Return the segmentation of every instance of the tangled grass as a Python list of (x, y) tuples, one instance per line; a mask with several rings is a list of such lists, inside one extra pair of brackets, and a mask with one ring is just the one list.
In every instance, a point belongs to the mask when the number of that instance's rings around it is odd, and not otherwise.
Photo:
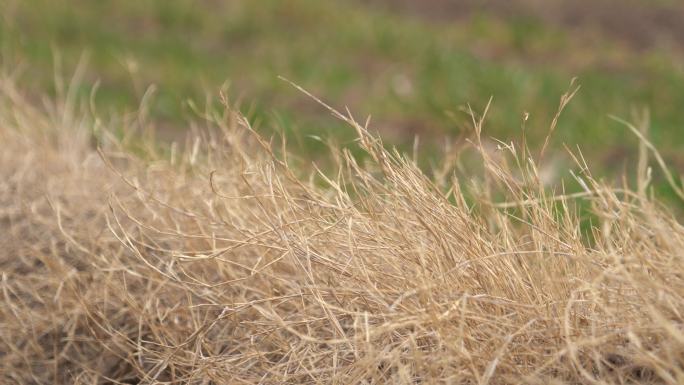
[[(2, 80), (0, 100), (0, 268), (2, 272), (0, 314), (0, 383), (178, 383), (201, 384), (256, 383), (339, 383), (569, 384), (684, 383), (684, 229), (670, 212), (648, 194), (647, 152), (654, 150), (643, 141), (637, 188), (614, 188), (593, 179), (578, 155), (581, 171), (575, 175), (585, 190), (579, 194), (551, 195), (538, 179), (538, 166), (527, 148), (510, 145), (493, 154), (480, 141), (482, 119), (474, 119), (475, 131), (471, 146), (480, 156), (484, 167), (467, 183), (455, 178), (428, 178), (409, 158), (384, 148), (381, 141), (347, 115), (336, 114), (358, 132), (358, 145), (369, 154), (363, 163), (346, 150), (332, 150), (338, 172), (316, 172), (308, 179), (235, 112), (206, 114), (208, 129), (194, 131), (183, 151), (173, 146), (162, 156), (152, 141), (115, 140), (100, 120), (75, 111), (73, 96), (40, 106), (25, 99), (10, 80)], [(580, 204), (591, 207), (593, 220), (589, 233), (582, 232)], [(136, 118), (115, 123), (132, 128), (148, 124)]]

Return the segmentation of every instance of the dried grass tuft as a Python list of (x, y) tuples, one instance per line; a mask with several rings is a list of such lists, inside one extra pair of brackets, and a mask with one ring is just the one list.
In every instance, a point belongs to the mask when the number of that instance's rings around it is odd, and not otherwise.
[[(484, 167), (482, 175), (468, 175), (478, 183), (434, 183), (409, 158), (385, 149), (379, 139), (348, 115), (336, 114), (358, 132), (358, 144), (370, 156), (362, 165), (346, 150), (336, 150), (339, 171), (304, 178), (236, 113), (208, 114), (210, 127), (191, 137), (182, 152), (175, 147), (162, 157), (152, 143), (132, 144), (115, 140), (101, 122), (75, 110), (73, 101), (38, 106), (27, 101), (8, 79), (0, 82), (0, 268), (2, 272), (0, 314), (0, 383), (460, 383), (464, 384), (551, 383), (577, 384), (684, 383), (684, 229), (669, 211), (647, 194), (644, 170), (637, 190), (610, 187), (593, 179), (578, 156), (582, 172), (574, 175), (586, 191), (571, 195), (550, 195), (539, 180), (537, 166), (527, 148), (505, 147), (495, 157), (480, 142), (481, 120), (476, 120), (472, 147), (480, 153)], [(580, 204), (593, 209), (592, 234), (582, 233)], [(130, 128), (145, 122), (134, 119), (117, 122)]]

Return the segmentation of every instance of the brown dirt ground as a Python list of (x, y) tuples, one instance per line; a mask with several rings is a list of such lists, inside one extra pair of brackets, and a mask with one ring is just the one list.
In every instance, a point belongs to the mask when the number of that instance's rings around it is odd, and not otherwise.
[(451, 0), (359, 0), (366, 4), (379, 6), (394, 11), (398, 11), (438, 21), (449, 21), (462, 20), (478, 13), (484, 13), (505, 19), (516, 18), (531, 18), (569, 30), (594, 30), (611, 39), (619, 41), (636, 50), (642, 50), (657, 47), (674, 48), (684, 51), (684, 2), (657, 3), (640, 0), (601, 0), (585, 1), (563, 0)]

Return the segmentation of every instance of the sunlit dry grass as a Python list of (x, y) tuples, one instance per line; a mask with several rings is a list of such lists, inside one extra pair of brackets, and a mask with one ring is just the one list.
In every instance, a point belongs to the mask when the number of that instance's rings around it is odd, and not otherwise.
[[(475, 132), (468, 150), (480, 153), (484, 171), (456, 178), (429, 178), (409, 158), (385, 149), (380, 140), (346, 114), (333, 113), (358, 132), (358, 143), (369, 155), (362, 163), (346, 150), (332, 150), (337, 172), (308, 174), (250, 129), (248, 122), (236, 112), (210, 113), (184, 146), (173, 146), (162, 156), (154, 143), (113, 139), (109, 129), (145, 129), (145, 119), (124, 118), (109, 125), (78, 110), (73, 96), (38, 104), (27, 101), (9, 80), (3, 80), (0, 104), (0, 268), (2, 272), (0, 314), (0, 375), (3, 383), (451, 383), (476, 384), (533, 383), (651, 383), (678, 384), (684, 382), (684, 263), (684, 227), (649, 194), (648, 144), (643, 144), (638, 186), (614, 188), (594, 180), (577, 152), (579, 193), (551, 195), (537, 177), (539, 155), (524, 147), (503, 146), (495, 153), (481, 145), (482, 120), (473, 112)], [(589, 215), (578, 209), (579, 201), (593, 210), (591, 228), (580, 224)]]

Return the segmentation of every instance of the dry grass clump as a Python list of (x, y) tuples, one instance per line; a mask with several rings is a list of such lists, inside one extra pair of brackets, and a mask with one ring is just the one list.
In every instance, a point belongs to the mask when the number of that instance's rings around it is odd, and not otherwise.
[[(0, 306), (0, 383), (414, 383), (505, 384), (509, 383), (684, 384), (684, 227), (647, 194), (646, 161), (641, 161), (639, 189), (610, 188), (592, 179), (585, 168), (577, 176), (586, 192), (569, 196), (550, 196), (538, 180), (535, 163), (526, 148), (505, 147), (494, 157), (478, 140), (482, 121), (476, 120), (473, 147), (481, 153), (485, 171), (470, 183), (434, 183), (407, 158), (384, 149), (379, 140), (349, 117), (337, 114), (358, 131), (358, 143), (370, 156), (362, 165), (345, 149), (334, 154), (340, 169), (331, 175), (317, 173), (307, 181), (250, 128), (244, 118), (233, 112), (208, 117), (212, 127), (191, 138), (184, 150), (161, 156), (151, 147), (137, 156), (101, 128), (102, 123), (74, 112), (72, 101), (39, 107), (24, 100), (9, 80), (3, 80), (0, 99), (0, 260), (2, 302)], [(582, 234), (576, 202), (586, 202), (595, 212), (592, 234)], [(100, 154), (93, 143), (93, 126), (102, 149)], [(134, 119), (117, 123), (133, 126), (146, 123)]]

